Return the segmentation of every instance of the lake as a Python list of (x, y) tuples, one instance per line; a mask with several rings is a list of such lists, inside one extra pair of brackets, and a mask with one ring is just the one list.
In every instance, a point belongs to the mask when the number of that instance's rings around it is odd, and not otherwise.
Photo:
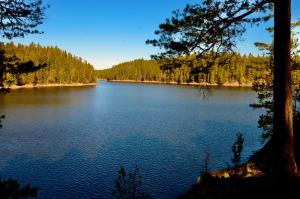
[(0, 134), (0, 170), (2, 180), (11, 177), (17, 179), (23, 184), (29, 183), (39, 187), (38, 198), (74, 199), (89, 198), (113, 198), (111, 194), (114, 187), (114, 181), (117, 177), (120, 166), (124, 166), (127, 171), (131, 171), (137, 165), (143, 178), (144, 188), (156, 199), (164, 199), (175, 198), (190, 188), (203, 168), (203, 160), (206, 152), (210, 154), (209, 168), (213, 170), (226, 167), (231, 163), (231, 146), (235, 140), (236, 133), (243, 132), (245, 140), (243, 160), (250, 155), (262, 145), (260, 131), (257, 127), (257, 119), (261, 112), (252, 110), (248, 105), (256, 101), (256, 93), (248, 88), (222, 88), (204, 89), (188, 86), (140, 84), (128, 83), (113, 83), (101, 81), (97, 87), (55, 88), (48, 88), (13, 90), (9, 94), (0, 96), (0, 113), (6, 115)]

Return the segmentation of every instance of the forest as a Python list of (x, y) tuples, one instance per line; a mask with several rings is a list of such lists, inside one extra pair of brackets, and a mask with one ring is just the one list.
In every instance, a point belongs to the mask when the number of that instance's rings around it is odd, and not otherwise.
[[(27, 45), (11, 43), (0, 43), (0, 48), (4, 55), (4, 64), (6, 67), (5, 78), (4, 84), (9, 86), (14, 85), (22, 86), (20, 85), (30, 84), (34, 85), (39, 84), (61, 84), (84, 83), (91, 83), (95, 82), (95, 75), (93, 66), (83, 59), (56, 47), (49, 46), (45, 47), (38, 44), (32, 43)], [(31, 65), (32, 70), (23, 71), (19, 68), (23, 66), (28, 69), (28, 64)]]
[[(102, 70), (97, 70), (96, 75), (98, 79), (117, 80), (153, 81), (187, 83), (205, 83), (221, 85), (225, 83), (236, 82), (240, 84), (251, 84), (257, 81), (266, 80), (271, 75), (270, 57), (266, 55), (251, 55), (253, 54), (243, 55), (236, 53), (230, 57), (230, 61), (225, 64), (214, 63), (213, 67), (208, 67), (207, 60), (203, 59), (199, 61), (193, 61), (192, 65), (183, 63), (178, 67), (167, 67), (169, 68), (162, 67), (160, 61), (139, 59), (132, 61), (122, 63), (112, 67), (113, 68)], [(300, 57), (298, 56), (294, 58), (294, 69), (292, 72), (292, 79), (294, 85), (300, 83), (300, 71), (298, 68), (300, 61)]]

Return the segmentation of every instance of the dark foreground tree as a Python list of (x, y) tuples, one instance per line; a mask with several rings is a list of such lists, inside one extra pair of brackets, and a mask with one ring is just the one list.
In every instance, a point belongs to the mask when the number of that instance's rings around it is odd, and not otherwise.
[(147, 43), (161, 48), (164, 51), (154, 57), (164, 61), (168, 60), (167, 67), (179, 56), (194, 56), (195, 58), (210, 57), (214, 58), (223, 53), (234, 50), (239, 37), (243, 35), (246, 23), (257, 24), (269, 20), (274, 14), (274, 81), (273, 85), (274, 93), (274, 115), (273, 122), (274, 126), (273, 143), (273, 166), (272, 171), (277, 176), (298, 176), (298, 168), (295, 160), (294, 143), (291, 84), (291, 0), (225, 0), (203, 0), (200, 4), (192, 5), (188, 5), (182, 12), (176, 11), (171, 19), (167, 19), (165, 23), (161, 24), (155, 34), (159, 35), (159, 39), (148, 40)]
[(44, 12), (45, 8), (42, 4), (42, 0), (0, 0), (0, 36), (6, 38), (11, 39), (15, 37), (22, 37), (27, 34), (38, 33), (42, 33), (35, 28), (42, 23), (44, 19)]
[(116, 180), (115, 181), (115, 188), (112, 194), (117, 198), (120, 199), (151, 199), (150, 195), (142, 190), (142, 176), (140, 175), (138, 167), (136, 166), (132, 173), (131, 172), (127, 173), (123, 167), (120, 168), (118, 176)]
[(29, 184), (21, 188), (17, 180), (10, 179), (2, 181), (0, 178), (0, 198), (3, 199), (12, 199), (27, 198), (36, 197), (37, 195), (38, 188), (36, 187), (31, 187)]
[(232, 159), (232, 161), (234, 168), (238, 168), (240, 165), (241, 161), (241, 157), (243, 149), (244, 143), (244, 139), (243, 134), (239, 132), (236, 136), (236, 140), (232, 146), (232, 156), (233, 154), (231, 161)]
[(273, 96), (274, 102), (274, 155), (274, 168), (276, 173), (281, 174), (287, 174), (293, 176), (299, 176), (299, 173), (295, 159), (294, 144), (293, 123), (292, 100), (291, 77), (291, 0), (275, 0), (275, 9), (274, 14), (275, 18), (274, 29), (274, 87)]

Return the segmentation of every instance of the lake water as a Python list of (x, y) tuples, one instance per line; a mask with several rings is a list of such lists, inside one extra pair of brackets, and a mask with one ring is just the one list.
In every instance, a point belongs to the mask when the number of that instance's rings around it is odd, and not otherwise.
[(0, 113), (6, 115), (0, 134), (0, 170), (2, 180), (10, 177), (18, 179), (22, 184), (28, 183), (39, 186), (38, 198), (72, 199), (91, 198), (113, 198), (111, 194), (120, 166), (124, 166), (127, 170), (131, 170), (137, 165), (143, 178), (144, 188), (156, 199), (165, 199), (174, 198), (190, 188), (195, 181), (202, 167), (205, 151), (210, 154), (209, 169), (225, 168), (231, 161), (231, 146), (235, 139), (235, 134), (240, 131), (245, 136), (244, 158), (250, 155), (261, 146), (260, 131), (257, 127), (257, 120), (260, 113), (251, 109), (248, 104), (255, 102), (256, 94), (251, 89), (231, 88), (216, 88), (209, 90), (202, 90), (196, 87), (168, 85), (158, 85), (102, 82), (97, 87), (65, 88), (50, 88), (15, 90), (8, 94), (0, 96)]

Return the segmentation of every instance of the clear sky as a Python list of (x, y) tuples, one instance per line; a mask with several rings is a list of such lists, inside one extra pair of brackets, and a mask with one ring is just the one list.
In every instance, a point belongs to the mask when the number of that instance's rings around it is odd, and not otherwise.
[[(101, 69), (108, 68), (118, 63), (139, 58), (143, 58), (147, 59), (159, 49), (145, 44), (145, 41), (155, 37), (154, 32), (158, 27), (166, 18), (171, 16), (172, 10), (181, 9), (188, 3), (193, 4), (201, 0), (44, 0), (45, 3), (51, 6), (46, 12), (46, 22), (38, 28), (45, 33), (41, 35), (30, 35), (20, 39), (14, 39), (15, 42), (27, 44), (31, 42), (35, 42), (44, 45), (50, 45), (59, 47), (85, 59), (97, 69)], [(249, 27), (243, 41), (238, 46), (241, 53), (257, 52), (253, 44), (256, 41), (270, 41), (270, 36), (264, 31), (265, 26), (272, 26), (271, 22), (261, 27)], [(300, 0), (292, 0), (293, 8), (292, 16), (294, 20), (300, 17)]]

